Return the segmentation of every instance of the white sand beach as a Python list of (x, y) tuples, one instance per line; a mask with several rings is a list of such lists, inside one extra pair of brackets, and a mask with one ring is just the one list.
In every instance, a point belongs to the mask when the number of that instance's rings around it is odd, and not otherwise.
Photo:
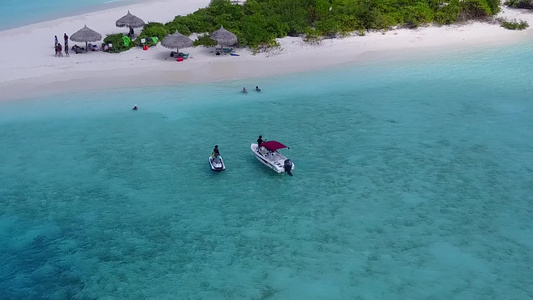
[[(214, 55), (212, 49), (201, 47), (185, 49), (191, 55), (185, 62), (178, 62), (169, 56), (171, 50), (158, 45), (145, 51), (138, 47), (119, 54), (96, 52), (77, 54), (70, 50), (70, 57), (54, 57), (53, 41), (56, 34), (61, 42), (64, 33), (70, 35), (86, 25), (103, 35), (122, 32), (126, 33), (128, 29), (115, 27), (115, 21), (130, 11), (147, 22), (169, 22), (177, 15), (185, 15), (208, 5), (209, 0), (160, 0), (140, 3), (31, 25), (0, 32), (0, 39), (7, 42), (0, 52), (0, 100), (27, 98), (63, 93), (125, 87), (151, 86), (239, 79), (309, 71), (341, 64), (404, 58), (416, 59), (422, 53), (438, 55), (450, 50), (456, 50), (495, 46), (517, 43), (533, 38), (532, 27), (522, 31), (507, 30), (497, 24), (479, 23), (437, 27), (431, 26), (413, 30), (401, 29), (384, 32), (372, 32), (367, 35), (325, 40), (317, 45), (306, 44), (301, 38), (287, 37), (279, 40), (280, 48), (255, 55), (247, 49), (237, 49), (238, 56)], [(526, 21), (533, 27), (533, 15), (527, 11), (502, 8), (501, 17)], [(71, 41), (70, 46), (76, 44)]]

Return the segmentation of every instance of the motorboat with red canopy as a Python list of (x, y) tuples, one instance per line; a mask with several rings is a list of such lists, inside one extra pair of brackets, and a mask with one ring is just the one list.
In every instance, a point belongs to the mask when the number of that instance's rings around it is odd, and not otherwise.
[(254, 143), (251, 144), (251, 149), (254, 154), (258, 160), (278, 173), (286, 172), (288, 174), (292, 176), (291, 172), (295, 167), (293, 162), (289, 159), (277, 151), (288, 147), (279, 142), (275, 141), (267, 141), (260, 144)]

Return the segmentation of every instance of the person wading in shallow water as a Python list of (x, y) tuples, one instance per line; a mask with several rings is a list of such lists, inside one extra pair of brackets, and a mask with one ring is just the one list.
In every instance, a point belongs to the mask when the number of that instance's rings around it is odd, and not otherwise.
[(133, 110), (136, 110), (134, 111), (138, 110), (138, 108), (136, 104), (135, 104), (133, 108)]

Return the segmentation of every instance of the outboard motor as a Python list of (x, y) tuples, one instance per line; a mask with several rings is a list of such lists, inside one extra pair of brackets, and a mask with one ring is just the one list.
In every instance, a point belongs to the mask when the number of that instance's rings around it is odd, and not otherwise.
[(284, 167), (285, 171), (288, 175), (292, 176), (291, 169), (292, 171), (293, 164), (291, 160), (290, 159), (286, 159), (284, 162)]

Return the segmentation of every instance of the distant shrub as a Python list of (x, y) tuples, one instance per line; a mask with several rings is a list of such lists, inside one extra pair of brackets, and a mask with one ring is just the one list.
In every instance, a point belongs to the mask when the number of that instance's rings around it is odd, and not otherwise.
[(306, 30), (305, 35), (305, 39), (304, 37), (305, 42), (312, 44), (320, 44), (321, 40), (321, 38), (318, 31), (316, 29), (310, 28)]
[(472, 19), (482, 19), (492, 15), (492, 11), (489, 5), (486, 0), (465, 0), (460, 2), (461, 8), (462, 9), (459, 16), (459, 20), (464, 21)]
[(486, 0), (489, 7), (490, 7), (493, 16), (494, 15), (495, 15), (501, 11), (500, 6), (501, 2), (500, 1), (502, 0)]
[(446, 3), (448, 4), (443, 4), (439, 5), (434, 16), (434, 20), (436, 24), (443, 25), (448, 25), (454, 23), (458, 21), (461, 10), (460, 3), (456, 0)]
[(169, 22), (164, 25), (167, 30), (169, 34), (173, 34), (177, 32), (186, 36), (188, 36), (192, 33), (187, 26), (179, 23)]
[(515, 8), (526, 9), (533, 9), (533, 1), (529, 0), (509, 0), (505, 1), (504, 5)]
[[(149, 23), (141, 33), (140, 38), (158, 37), (160, 39), (177, 31), (185, 35), (193, 33), (211, 33), (222, 26), (237, 36), (239, 46), (261, 49), (266, 46), (276, 45), (276, 38), (288, 36), (304, 36), (307, 41), (316, 42), (325, 37), (337, 37), (357, 32), (361, 35), (368, 31), (379, 30), (389, 30), (400, 25), (411, 29), (425, 24), (436, 23), (441, 25), (476, 19), (487, 19), (500, 11), (500, 0), (251, 0), (241, 1), (241, 4), (232, 4), (232, 0), (212, 0), (208, 6), (186, 16), (176, 16), (172, 21), (165, 24)], [(216, 43), (206, 35), (200, 37), (194, 44), (210, 46)], [(526, 2), (532, 4), (533, 0), (507, 0), (510, 4), (523, 6)]]
[(525, 29), (529, 27), (529, 25), (526, 21), (522, 20), (518, 21), (515, 19), (511, 21), (504, 19), (501, 18), (497, 20), (500, 22), (501, 27), (503, 27), (510, 30), (521, 30)]
[(413, 6), (407, 6), (402, 9), (403, 17), (403, 25), (409, 28), (414, 28), (418, 27), (422, 24), (426, 24), (432, 22), (434, 13), (426, 2), (419, 2)]
[(333, 18), (329, 18), (322, 21), (318, 21), (314, 23), (314, 27), (316, 28), (317, 32), (318, 35), (327, 36), (333, 36), (337, 33), (341, 31), (341, 24), (340, 22), (336, 22)]
[(193, 41), (194, 46), (204, 46), (209, 47), (216, 46), (217, 44), (217, 42), (210, 38), (209, 35), (210, 34), (202, 34), (204, 35), (199, 35), (196, 40)]
[(146, 39), (146, 45), (151, 46), (157, 44), (153, 42), (151, 38), (153, 37), (157, 37), (159, 41), (160, 41), (169, 34), (169, 32), (167, 28), (163, 24), (154, 22), (149, 22), (151, 23), (146, 24), (144, 28), (136, 40), (135, 39), (136, 44), (140, 45), (142, 39)]
[(399, 14), (392, 13), (384, 14), (373, 9), (371, 17), (372, 21), (367, 25), (366, 29), (371, 29), (388, 30), (394, 26), (398, 25), (401, 21), (400, 22)]
[(355, 16), (347, 15), (338, 15), (334, 16), (336, 22), (339, 24), (340, 28), (340, 33), (345, 34), (358, 30), (364, 29), (364, 27), (361, 21), (356, 18)]
[(121, 34), (110, 34), (112, 35), (107, 35), (104, 39), (104, 43), (107, 44), (112, 44), (112, 47), (108, 49), (108, 52), (115, 53), (117, 53), (125, 51), (130, 49), (134, 44), (133, 42), (130, 42), (128, 46), (125, 45), (123, 36), (125, 35)]

